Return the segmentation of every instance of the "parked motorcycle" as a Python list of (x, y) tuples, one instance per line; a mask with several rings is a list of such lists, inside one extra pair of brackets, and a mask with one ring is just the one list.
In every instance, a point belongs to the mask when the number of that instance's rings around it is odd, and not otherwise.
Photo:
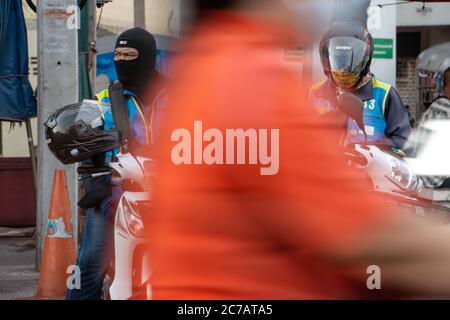
[(112, 182), (120, 185), (126, 190), (122, 196), (118, 205), (115, 218), (114, 237), (114, 248), (115, 252), (114, 273), (112, 284), (109, 290), (111, 300), (139, 299), (147, 299), (151, 297), (151, 288), (147, 283), (150, 276), (147, 272), (149, 269), (149, 260), (146, 248), (146, 241), (143, 234), (145, 226), (142, 213), (148, 212), (151, 205), (151, 195), (149, 187), (153, 170), (154, 161), (144, 157), (135, 156), (130, 153), (117, 156), (117, 160), (110, 163)]
[(144, 218), (141, 213), (148, 212), (151, 205), (151, 194), (149, 188), (152, 178), (154, 161), (146, 157), (136, 156), (130, 153), (116, 155), (109, 164), (109, 168), (96, 169), (79, 167), (78, 172), (82, 174), (89, 174), (94, 177), (101, 175), (110, 175), (112, 184), (119, 186), (125, 191), (122, 195), (116, 209), (114, 228), (114, 259), (108, 268), (103, 287), (103, 299), (110, 300), (145, 299), (151, 298), (151, 288), (147, 283), (150, 276), (147, 272), (149, 260), (146, 248), (146, 241), (144, 237)]
[(414, 197), (418, 194), (423, 187), (423, 183), (402, 158), (395, 154), (389, 146), (368, 145), (360, 144), (357, 144), (347, 147), (345, 153), (352, 165), (365, 171), (369, 176), (373, 185), (374, 191), (385, 193)]
[[(416, 214), (420, 216), (427, 216), (434, 215), (445, 216), (448, 221), (448, 209), (443, 206), (437, 205), (428, 199), (422, 197), (424, 185), (422, 181), (407, 162), (390, 146), (365, 143), (348, 145), (345, 149), (345, 155), (351, 165), (365, 172), (370, 179), (374, 191), (379, 193), (391, 204), (400, 205), (403, 207), (409, 207)], [(364, 107), (362, 101), (358, 98), (350, 94), (345, 94), (339, 100), (339, 109), (345, 114), (356, 121), (360, 128), (364, 128), (363, 113)]]

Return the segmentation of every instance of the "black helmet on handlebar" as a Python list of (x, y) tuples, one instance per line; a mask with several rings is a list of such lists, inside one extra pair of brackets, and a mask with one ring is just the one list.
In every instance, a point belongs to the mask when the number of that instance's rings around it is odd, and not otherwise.
[(365, 26), (356, 21), (341, 21), (333, 24), (329, 30), (322, 39), (320, 45), (320, 55), (324, 73), (335, 82), (338, 87), (345, 90), (354, 89), (369, 72), (373, 53), (373, 41), (372, 37)]
[(45, 124), (46, 130), (46, 137), (49, 148), (56, 158), (64, 164), (71, 164), (89, 159), (95, 155), (120, 147), (121, 136), (118, 130), (112, 129), (107, 131), (103, 129), (103, 114), (99, 106), (97, 101), (88, 101), (86, 100), (81, 103), (70, 105), (59, 110), (48, 118)]

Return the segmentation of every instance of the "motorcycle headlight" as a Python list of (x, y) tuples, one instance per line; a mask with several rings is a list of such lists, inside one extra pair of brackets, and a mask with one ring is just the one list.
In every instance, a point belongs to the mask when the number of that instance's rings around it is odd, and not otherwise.
[(127, 229), (129, 233), (138, 238), (143, 236), (144, 226), (144, 224), (142, 218), (137, 212), (128, 201), (123, 201), (123, 216), (125, 221), (124, 221)]
[(391, 157), (390, 161), (392, 166), (392, 172), (388, 178), (401, 189), (412, 192), (416, 192), (419, 185), (419, 180), (415, 173), (411, 169), (411, 168), (401, 161), (395, 157)]

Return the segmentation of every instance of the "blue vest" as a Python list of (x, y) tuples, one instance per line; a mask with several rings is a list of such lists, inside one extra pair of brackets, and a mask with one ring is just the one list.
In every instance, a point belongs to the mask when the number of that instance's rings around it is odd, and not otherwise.
[[(374, 78), (372, 80), (372, 99), (364, 101), (364, 111), (363, 116), (367, 138), (368, 143), (382, 143), (385, 139), (387, 124), (385, 117), (385, 113), (387, 100), (391, 86)], [(355, 120), (349, 118), (347, 128), (343, 143), (345, 145), (356, 143), (362, 143), (366, 140), (364, 134), (357, 124)], [(315, 97), (313, 92), (313, 100), (314, 106), (320, 115), (337, 109), (331, 102), (324, 98), (319, 97)], [(317, 90), (323, 83), (323, 82), (314, 86), (311, 90)]]
[[(130, 130), (130, 135), (142, 145), (149, 145), (155, 143), (157, 132), (157, 125), (160, 121), (160, 112), (164, 107), (165, 92), (163, 91), (154, 99), (154, 103), (148, 110), (150, 114), (146, 114), (142, 103), (136, 95), (128, 91), (124, 90), (124, 94), (129, 112)], [(104, 125), (104, 129), (107, 130), (115, 128), (115, 125), (111, 109), (109, 94), (109, 90), (105, 89), (96, 95), (99, 102), (99, 107), (103, 115)], [(107, 161), (113, 156), (113, 152), (107, 152)], [(114, 155), (115, 154), (119, 153), (119, 150), (114, 150)]]

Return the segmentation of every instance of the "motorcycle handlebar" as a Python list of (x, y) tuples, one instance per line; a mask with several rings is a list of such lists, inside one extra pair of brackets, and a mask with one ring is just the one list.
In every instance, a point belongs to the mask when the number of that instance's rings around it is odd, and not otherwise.
[(111, 172), (111, 168), (106, 167), (102, 168), (90, 167), (78, 167), (77, 170), (78, 174), (82, 175), (87, 174), (91, 175), (98, 174), (109, 173)]

